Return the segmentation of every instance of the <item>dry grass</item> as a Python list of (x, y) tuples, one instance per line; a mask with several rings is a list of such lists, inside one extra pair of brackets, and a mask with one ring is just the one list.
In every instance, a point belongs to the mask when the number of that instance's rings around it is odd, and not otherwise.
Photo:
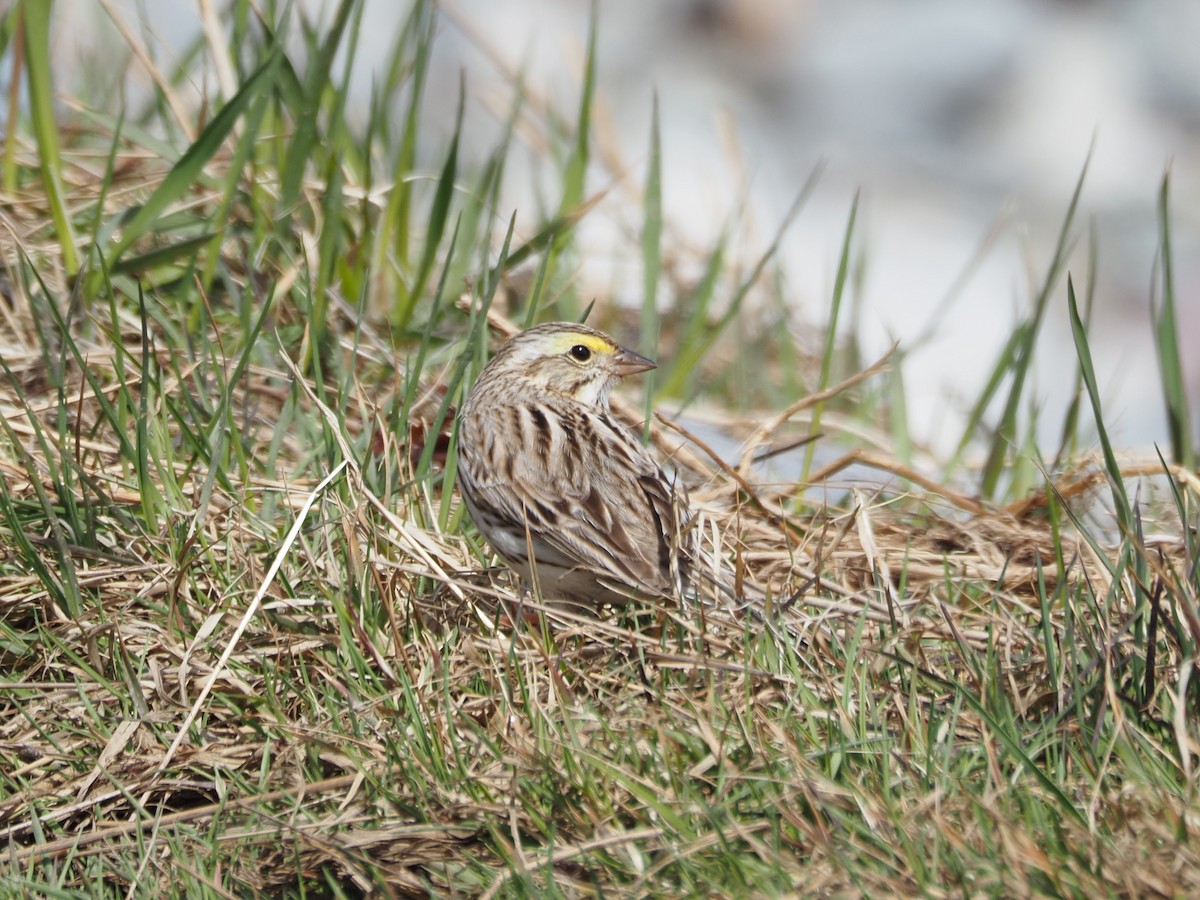
[[(460, 532), (457, 506), (439, 527), (440, 492), (428, 482), (383, 486), (353, 462), (319, 488), (311, 437), (328, 414), (333, 458), (366, 446), (368, 470), (387, 457), (406, 469), (422, 447), (401, 445), (384, 425), (389, 402), (385, 345), (360, 350), (344, 416), (297, 388), (288, 365), (253, 367), (229, 396), (249, 469), (212, 480), (201, 460), (160, 457), (154, 481), (168, 508), (155, 534), (143, 528), (144, 493), (98, 398), (137, 397), (155, 383), (148, 420), (163, 426), (162, 445), (179, 443), (165, 399), (197, 388), (168, 379), (167, 338), (154, 334), (153, 378), (121, 378), (106, 337), (74, 338), (94, 380), (68, 362), (61, 392), (50, 388), (24, 296), (11, 300), (4, 358), (12, 374), (0, 398), (9, 429), (4, 470), (8, 513), (0, 606), (3, 628), (0, 740), (6, 789), (0, 812), (10, 885), (35, 884), (55, 870), (70, 884), (92, 876), (167, 889), (179, 872), (214, 890), (230, 880), (268, 891), (314, 876), (403, 893), (558, 889), (570, 893), (748, 889), (757, 891), (1185, 894), (1200, 890), (1200, 866), (1184, 835), (1195, 826), (1193, 809), (1174, 779), (1137, 779), (1113, 753), (1134, 732), (1156, 767), (1178, 768), (1166, 709), (1179, 685), (1178, 621), (1163, 621), (1150, 696), (1131, 704), (1130, 661), (1148, 645), (1133, 638), (1132, 586), (1084, 541), (1036, 516), (982, 509), (968, 517), (934, 494), (850, 491), (846, 507), (804, 511), (792, 486), (733, 479), (669, 430), (656, 436), (689, 478), (702, 523), (746, 581), (770, 592), (766, 617), (682, 606), (583, 620), (558, 612), (510, 621), (508, 576), (482, 567), (478, 539)], [(89, 536), (64, 530), (63, 471), (72, 467), (77, 524), (88, 522)], [(80, 603), (72, 612), (45, 585), (66, 583), (69, 568)], [(1165, 567), (1186, 552), (1178, 541), (1161, 545)], [(13, 543), (13, 523), (22, 525), (26, 550)]]
[[(539, 267), (510, 272), (485, 206), (491, 182), (443, 195), (464, 173), (380, 187), (355, 167), (379, 149), (352, 144), (324, 82), (314, 81), (321, 124), (299, 178), (288, 177), (295, 83), (274, 87), (267, 118), (205, 145), (207, 127), (183, 130), (212, 157), (106, 274), (98, 258), (76, 279), (63, 272), (33, 146), (16, 143), (23, 188), (5, 197), (0, 309), (0, 793), (1, 887), (12, 894), (575, 895), (717, 894), (1186, 896), (1200, 894), (1196, 799), (1197, 477), (1185, 464), (1128, 459), (1118, 474), (1148, 493), (1123, 510), (1111, 465), (1079, 456), (1032, 493), (990, 501), (859, 436), (891, 414), (880, 388), (891, 359), (831, 383), (800, 361), (765, 262), (727, 266), (723, 248), (678, 270), (710, 269), (698, 284), (658, 259), (680, 305), (663, 316), (660, 360), (697, 358), (672, 376), (680, 386), (712, 381), (727, 402), (768, 395), (778, 400), (764, 417), (724, 416), (747, 439), (741, 460), (720, 460), (681, 423), (656, 418), (649, 437), (689, 484), (698, 524), (714, 557), (756, 601), (665, 604), (579, 618), (518, 598), (468, 522), (452, 488), (452, 406), (491, 342), (519, 327), (486, 303), (507, 292), (570, 315), (573, 297), (561, 238), (597, 198), (581, 198), (518, 250)], [(134, 140), (95, 135), (111, 156), (89, 151), (86, 131), (62, 161), (68, 206), (79, 230), (111, 248), (127, 206), (173, 176)], [(771, 482), (754, 460), (809, 439), (816, 421), (833, 460), (809, 473), (832, 500), (816, 502), (808, 484)], [(733, 371), (748, 358), (772, 373), (738, 396)], [(616, 305), (600, 302), (592, 321), (630, 331)], [(736, 321), (740, 332), (698, 354), (696, 341)], [(458, 251), (447, 249), (449, 210), (459, 214)], [(402, 190), (416, 190), (403, 208), (380, 205)], [(619, 410), (633, 423), (642, 417), (627, 397)], [(417, 283), (412, 305), (389, 303)], [(230, 171), (242, 149), (254, 165)]]

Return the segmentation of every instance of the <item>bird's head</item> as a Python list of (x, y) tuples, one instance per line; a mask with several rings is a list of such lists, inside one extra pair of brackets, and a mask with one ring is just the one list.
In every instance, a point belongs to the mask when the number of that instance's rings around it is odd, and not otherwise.
[(545, 390), (566, 395), (586, 405), (607, 407), (610, 394), (621, 378), (656, 368), (654, 362), (617, 344), (612, 338), (600, 331), (580, 324), (559, 322), (538, 326), (516, 335), (498, 351), (488, 368), (499, 368)]

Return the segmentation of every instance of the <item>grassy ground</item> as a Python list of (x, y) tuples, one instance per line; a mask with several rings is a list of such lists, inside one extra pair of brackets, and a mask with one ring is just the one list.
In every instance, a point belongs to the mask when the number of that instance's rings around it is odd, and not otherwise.
[[(504, 612), (513, 587), (465, 518), (453, 488), (453, 408), (499, 337), (529, 321), (581, 316), (592, 298), (579, 295), (577, 227), (599, 199), (584, 187), (611, 176), (592, 155), (590, 72), (573, 115), (547, 110), (514, 87), (507, 122), (483, 166), (460, 166), (458, 136), (431, 148), (422, 107), (439, 18), (419, 2), (398, 25), (394, 59), (363, 126), (350, 127), (340, 53), (358, 40), (360, 5), (346, 0), (319, 31), (292, 17), (265, 24), (250, 3), (236, 0), (225, 40), (201, 40), (182, 69), (159, 70), (152, 102), (115, 118), (90, 96), (53, 115), (46, 3), (15, 3), (3, 20), (0, 48), (22, 91), (10, 101), (3, 162), (0, 378), (0, 885), (7, 894), (527, 894), (601, 894), (1196, 895), (1200, 890), (1197, 805), (1197, 566), (1195, 453), (1174, 328), (1167, 184), (1164, 191), (1156, 325), (1173, 445), (1155, 460), (1129, 459), (1109, 446), (1086, 340), (1093, 273), (1065, 277), (1079, 191), (1066, 211), (1058, 253), (975, 407), (955, 458), (934, 462), (909, 437), (903, 413), (903, 348), (875, 368), (832, 340), (803, 352), (771, 250), (744, 262), (728, 240), (702, 250), (680, 248), (661, 218), (663, 162), (652, 139), (646, 181), (621, 207), (646, 276), (643, 307), (630, 312), (600, 296), (590, 317), (663, 361), (653, 389), (622, 404), (631, 421), (701, 399), (747, 444), (743, 458), (718, 462), (670, 420), (652, 418), (648, 436), (685, 476), (706, 534), (739, 577), (769, 593), (761, 614), (672, 606), (580, 621), (556, 612), (511, 624)], [(1037, 448), (1027, 372), (1046, 314), (1071, 315), (1079, 353), (1078, 393), (1057, 448)], [(498, 209), (507, 163), (531, 133), (558, 192), (538, 209)], [(755, 458), (800, 444), (800, 481), (767, 484)], [(838, 317), (855, 267), (852, 212), (830, 312)], [(208, 74), (219, 83), (196, 110), (178, 96)], [(879, 472), (875, 485), (840, 481), (850, 462)]]

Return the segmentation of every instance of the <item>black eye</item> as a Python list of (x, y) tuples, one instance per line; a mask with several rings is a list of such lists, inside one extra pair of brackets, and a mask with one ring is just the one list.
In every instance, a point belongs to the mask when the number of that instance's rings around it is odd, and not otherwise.
[(592, 354), (591, 349), (584, 345), (580, 344), (576, 344), (570, 348), (569, 353), (577, 362), (586, 362), (591, 358)]

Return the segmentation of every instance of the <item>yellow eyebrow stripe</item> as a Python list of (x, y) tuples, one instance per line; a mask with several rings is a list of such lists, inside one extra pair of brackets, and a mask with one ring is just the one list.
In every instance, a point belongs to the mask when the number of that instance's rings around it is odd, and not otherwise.
[(594, 335), (565, 333), (558, 336), (556, 342), (556, 352), (566, 353), (570, 347), (580, 344), (588, 347), (598, 353), (611, 353), (614, 349), (613, 345), (604, 339)]

